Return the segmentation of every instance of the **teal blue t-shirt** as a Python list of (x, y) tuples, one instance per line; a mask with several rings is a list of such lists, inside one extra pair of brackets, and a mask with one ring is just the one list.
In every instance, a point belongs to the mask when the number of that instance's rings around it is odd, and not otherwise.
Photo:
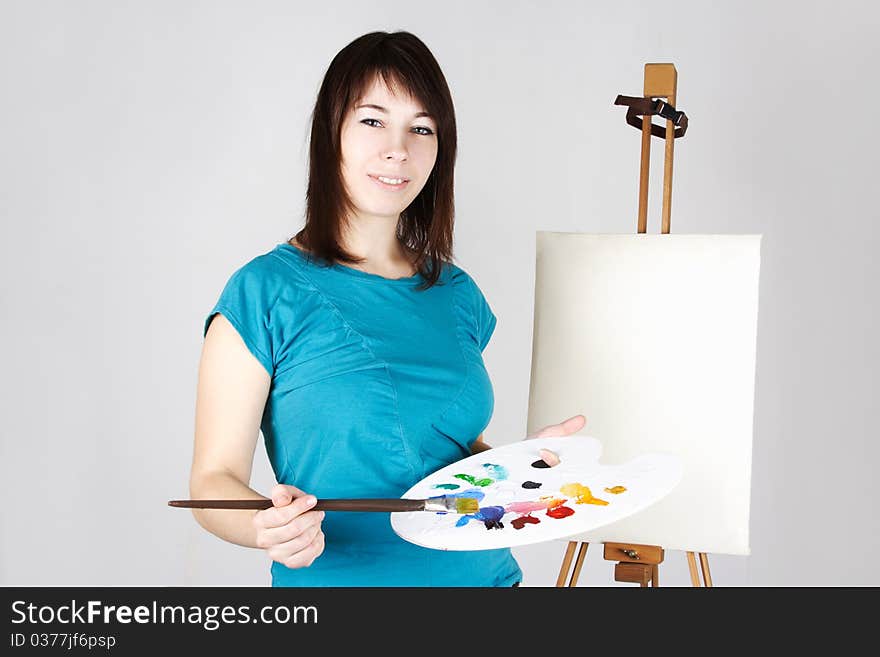
[[(204, 324), (204, 336), (215, 313), (222, 313), (236, 329), (246, 345), (271, 376), (271, 385), (260, 428), (277, 482), (295, 486), (320, 498), (399, 497), (432, 472), (470, 455), (470, 446), (488, 424), (494, 409), (493, 387), (481, 356), (496, 326), (496, 317), (474, 280), (455, 264), (445, 262), (438, 284), (418, 292), (421, 275), (393, 280), (339, 264), (328, 266), (288, 243), (250, 260), (232, 274)], [(401, 539), (392, 531), (389, 513), (327, 512), (323, 523), (325, 550), (308, 568), (293, 569), (271, 562), (272, 586), (511, 586), (523, 576), (509, 549), (454, 551), (429, 550)]]

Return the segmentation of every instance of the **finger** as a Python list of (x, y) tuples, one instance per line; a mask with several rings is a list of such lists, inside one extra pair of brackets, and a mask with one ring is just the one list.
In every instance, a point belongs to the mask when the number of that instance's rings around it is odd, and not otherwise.
[(541, 458), (548, 466), (553, 467), (560, 463), (560, 459), (556, 453), (548, 449), (539, 449), (539, 454)]
[(311, 545), (304, 552), (310, 555), (307, 565), (311, 565), (323, 552), (325, 547), (325, 536), (323, 532), (319, 532), (316, 536)]
[(569, 435), (578, 431), (584, 427), (586, 423), (586, 416), (579, 414), (564, 421), (562, 424), (565, 430), (565, 435)]
[(293, 519), (307, 511), (316, 504), (317, 500), (313, 495), (306, 494), (296, 498), (288, 505), (281, 507), (274, 507), (258, 512), (254, 517), (254, 524), (259, 528), (279, 527), (285, 525)]
[(586, 420), (585, 416), (579, 414), (554, 425), (550, 425), (540, 430), (534, 437), (557, 437), (570, 435), (580, 430), (586, 424)]
[(313, 562), (323, 551), (325, 542), (323, 532), (319, 532), (308, 546), (304, 549), (284, 559), (281, 563), (290, 568), (297, 568), (310, 566)]
[(274, 560), (286, 564), (291, 558), (295, 557), (301, 552), (309, 548), (317, 535), (321, 530), (319, 524), (309, 528), (294, 538), (279, 544), (272, 546), (267, 549), (267, 554)]
[(263, 548), (267, 548), (284, 543), (293, 539), (313, 527), (320, 527), (322, 521), (324, 517), (324, 511), (309, 511), (293, 519), (284, 526), (261, 529), (258, 533), (257, 539), (258, 547)]

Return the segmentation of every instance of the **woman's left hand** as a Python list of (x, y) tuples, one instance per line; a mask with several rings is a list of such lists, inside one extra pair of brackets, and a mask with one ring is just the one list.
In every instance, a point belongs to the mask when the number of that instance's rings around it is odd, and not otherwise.
[[(582, 429), (586, 423), (586, 417), (582, 415), (576, 415), (557, 424), (549, 425), (527, 436), (526, 439), (536, 438), (568, 436), (576, 433)], [(538, 451), (544, 461), (551, 467), (559, 464), (559, 458), (552, 450), (542, 449)]]

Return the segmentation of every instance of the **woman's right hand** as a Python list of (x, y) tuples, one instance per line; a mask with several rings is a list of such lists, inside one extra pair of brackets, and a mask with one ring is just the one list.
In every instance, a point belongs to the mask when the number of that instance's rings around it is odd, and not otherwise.
[(310, 566), (313, 562), (324, 550), (324, 535), (321, 529), (321, 523), (324, 517), (324, 511), (309, 511), (316, 502), (316, 498), (293, 486), (278, 484), (272, 489), (271, 496), (273, 507), (256, 512), (253, 518), (253, 523), (257, 530), (256, 542), (258, 547), (265, 550), (271, 559), (289, 568), (301, 568)]

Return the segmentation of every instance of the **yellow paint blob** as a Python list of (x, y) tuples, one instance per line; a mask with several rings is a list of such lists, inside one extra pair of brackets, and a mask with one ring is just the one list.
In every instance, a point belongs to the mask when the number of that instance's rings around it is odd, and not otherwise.
[(604, 491), (610, 493), (615, 494), (619, 494), (626, 491), (627, 489), (623, 486), (618, 485), (611, 488), (605, 488)]
[(576, 498), (576, 504), (586, 504), (607, 505), (609, 502), (594, 497), (588, 487), (578, 483), (570, 483), (562, 486), (559, 491), (568, 496)]

